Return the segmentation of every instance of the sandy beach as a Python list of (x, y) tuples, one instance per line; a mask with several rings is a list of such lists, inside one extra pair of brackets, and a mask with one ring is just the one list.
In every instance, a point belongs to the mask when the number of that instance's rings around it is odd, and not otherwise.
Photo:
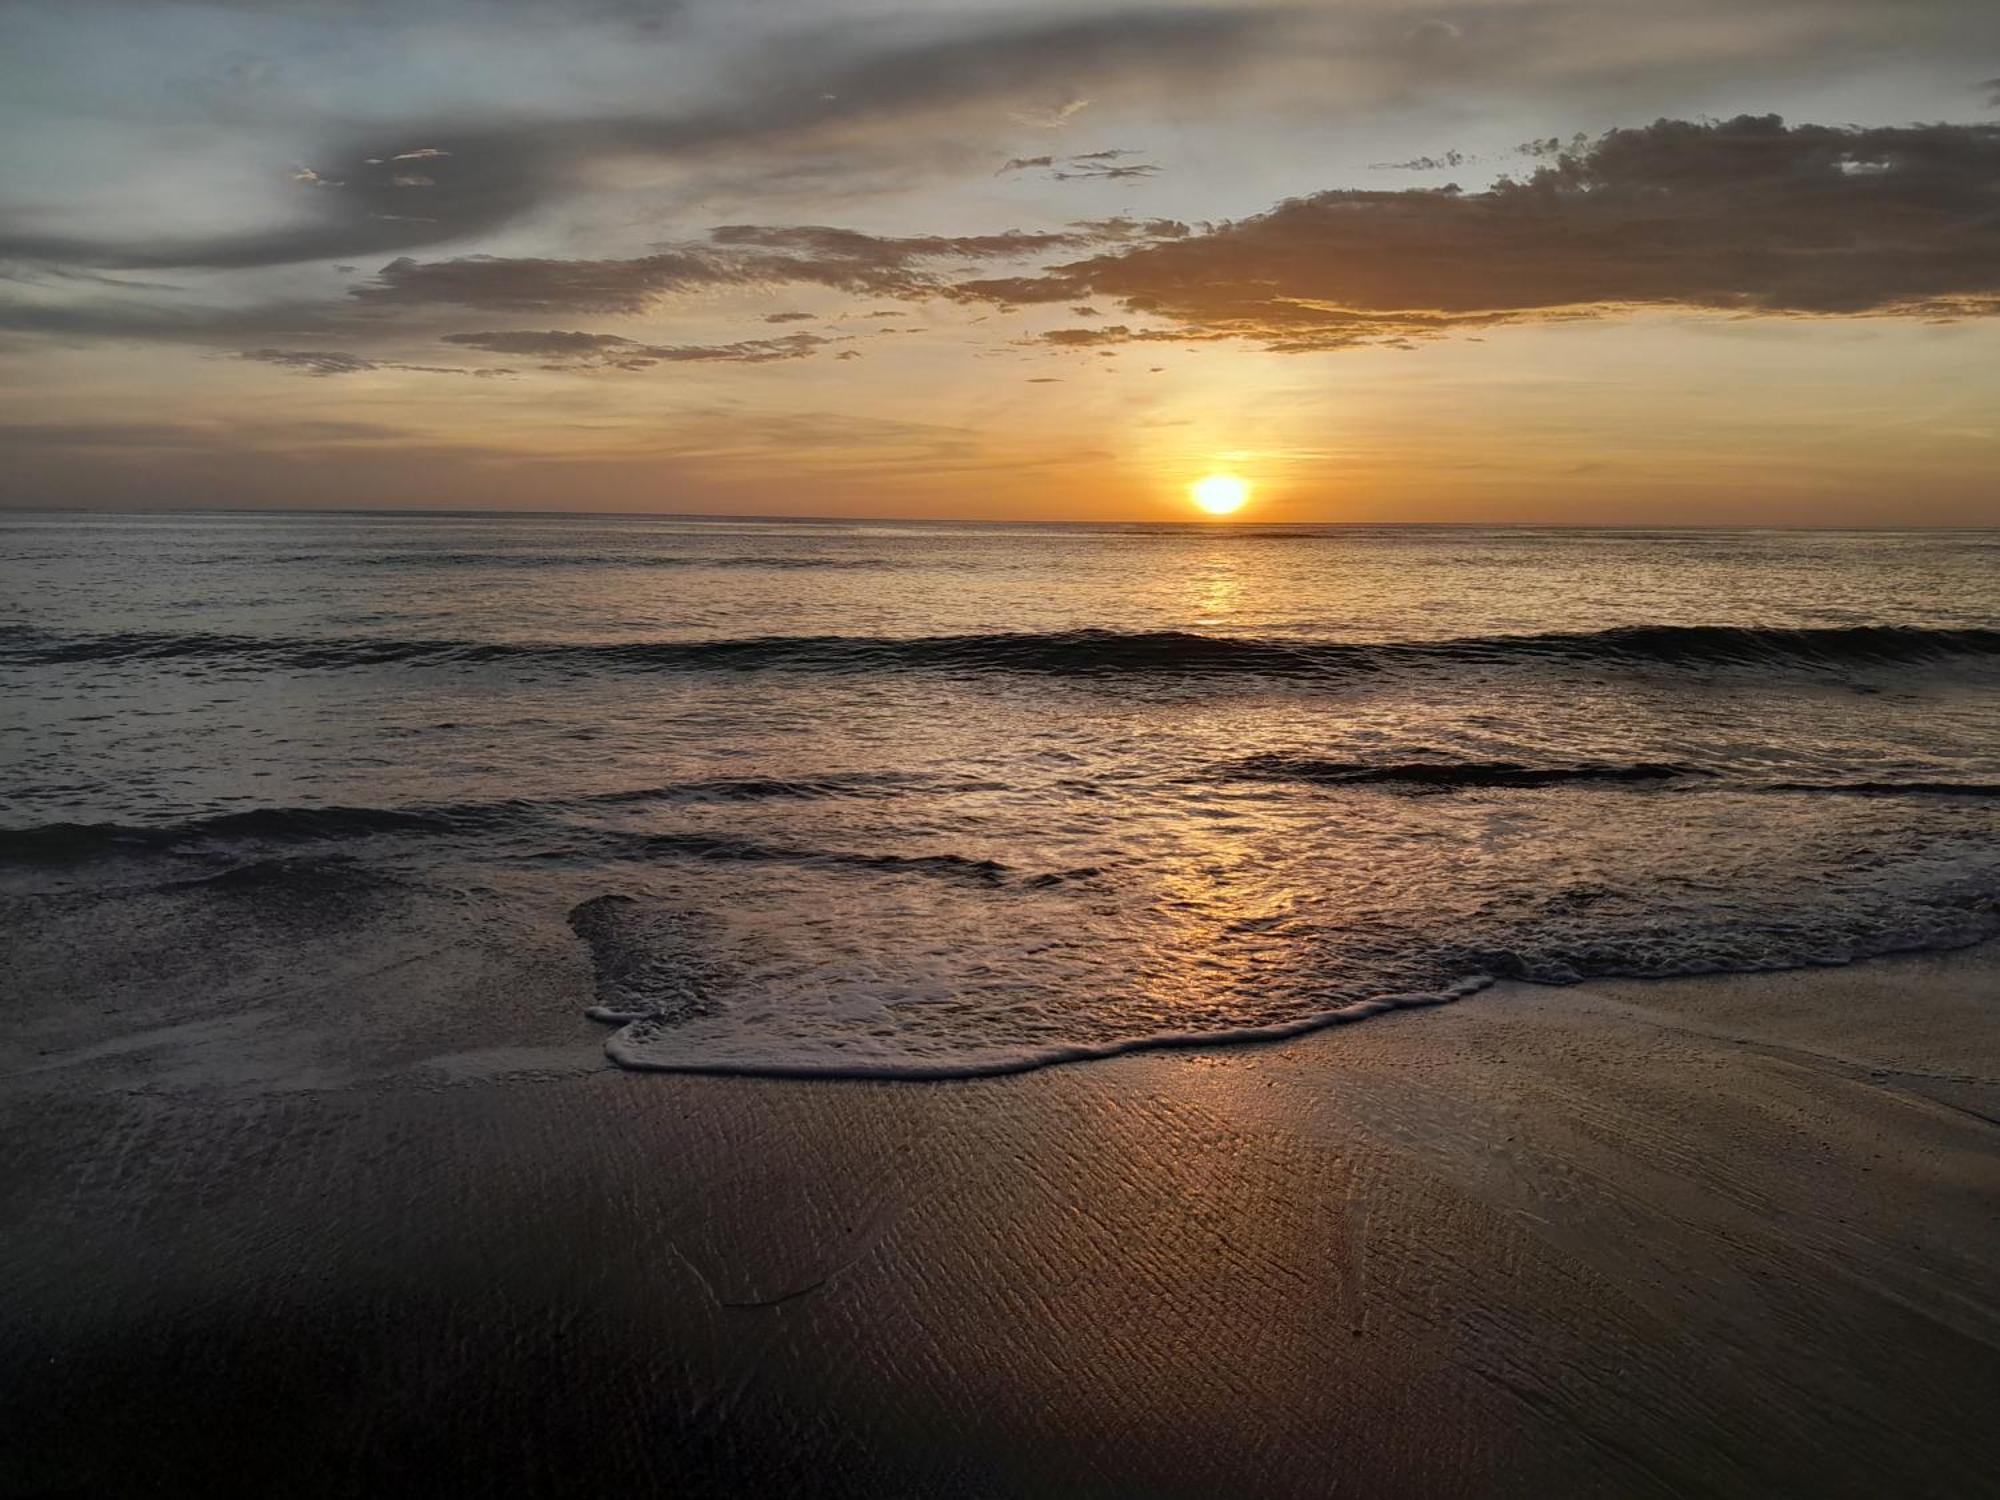
[(623, 1500), (1709, 1500), (2000, 1500), (2000, 0), (950, 0), (0, 0), (0, 860), (0, 1500)]
[[(877, 1084), (629, 1074), (603, 1064), (600, 1031), (562, 1007), (586, 981), (573, 956), (548, 964), (547, 993), (510, 996), (519, 1048), (436, 1050), (436, 1037), (364, 1026), (372, 1052), (287, 1013), (102, 1019), (39, 1003), (7, 1045), (0, 1225), (0, 1489), (7, 1493), (665, 1493), (1275, 1495), (2000, 1493), (2000, 1023), (2000, 953), (1992, 948), (1772, 976), (1495, 989), (1453, 1006), (1387, 1016), (1276, 1045), (1151, 1054), (962, 1084)], [(411, 956), (369, 993), (328, 975), (321, 1004), (381, 1019), (398, 989), (432, 988), (432, 1015), (454, 1015), (444, 961)], [(448, 967), (461, 997), (491, 980), (461, 954)]]

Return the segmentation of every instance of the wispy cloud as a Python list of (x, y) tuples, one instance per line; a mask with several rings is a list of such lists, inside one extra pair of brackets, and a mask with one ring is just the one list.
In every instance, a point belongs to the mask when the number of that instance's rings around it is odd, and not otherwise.
[(1156, 165), (1141, 163), (1124, 163), (1121, 159), (1140, 154), (1124, 147), (1063, 155), (1051, 154), (1010, 158), (994, 174), (1000, 176), (1038, 170), (1050, 181), (1064, 181), (1088, 179), (1133, 179), (1154, 176), (1161, 170)]
[(385, 371), (396, 371), (488, 377), (512, 374), (506, 369), (434, 366), (379, 359), (344, 351), (261, 348), (241, 352), (239, 358), (284, 367), (309, 376), (324, 377)]
[(865, 295), (922, 296), (941, 292), (950, 281), (938, 268), (948, 263), (1012, 259), (1093, 247), (1180, 228), (1112, 219), (1058, 231), (891, 237), (826, 226), (727, 225), (711, 231), (707, 239), (634, 258), (574, 259), (476, 256), (426, 262), (403, 257), (384, 265), (374, 278), (351, 289), (352, 297), (367, 304), (439, 304), (499, 310), (616, 314), (641, 311), (663, 294), (704, 288), (814, 284)]
[[(345, 192), (313, 194), (310, 219), (174, 239), (156, 235), (124, 240), (37, 230), (22, 218), (0, 230), (0, 256), (124, 269), (180, 267), (231, 269), (402, 253), (496, 231), (569, 194), (594, 165), (618, 158), (647, 157), (684, 163), (762, 148), (792, 150), (816, 138), (867, 129), (908, 130), (927, 115), (1043, 93), (1058, 79), (1142, 75), (1152, 82), (1209, 72), (1289, 19), (1285, 6), (1160, 4), (1099, 14), (966, 25), (919, 41), (857, 53), (824, 36), (803, 34), (762, 62), (758, 77), (724, 102), (693, 109), (523, 120), (513, 113), (411, 122), (386, 143), (379, 134), (332, 141), (303, 168), (306, 186), (339, 180)], [(406, 200), (421, 187), (423, 208), (413, 213)]]
[(1457, 168), (1474, 159), (1454, 148), (1437, 155), (1424, 155), (1398, 161), (1369, 163), (1371, 171), (1385, 171), (1433, 172)]
[(831, 340), (817, 335), (801, 334), (707, 345), (655, 345), (612, 334), (553, 330), (511, 330), (447, 334), (442, 341), (453, 345), (540, 360), (544, 369), (610, 368), (641, 371), (662, 363), (716, 362), (765, 363), (809, 357)]

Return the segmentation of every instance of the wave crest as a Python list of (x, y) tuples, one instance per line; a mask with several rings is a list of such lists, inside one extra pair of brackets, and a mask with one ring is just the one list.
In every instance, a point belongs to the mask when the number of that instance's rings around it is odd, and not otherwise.
[(629, 671), (788, 671), (858, 673), (912, 670), (954, 673), (1005, 672), (1077, 677), (1242, 675), (1302, 679), (1425, 667), (1547, 665), (1836, 671), (1874, 666), (2000, 658), (2000, 629), (1873, 626), (1806, 628), (1695, 625), (1619, 627), (1598, 631), (1365, 643), (1101, 629), (915, 637), (768, 636), (679, 641), (564, 643), (350, 637), (303, 638), (194, 633), (57, 634), (26, 626), (0, 627), (0, 662), (23, 665), (208, 660), (299, 670), (328, 670), (385, 665), (448, 666), (518, 663)]

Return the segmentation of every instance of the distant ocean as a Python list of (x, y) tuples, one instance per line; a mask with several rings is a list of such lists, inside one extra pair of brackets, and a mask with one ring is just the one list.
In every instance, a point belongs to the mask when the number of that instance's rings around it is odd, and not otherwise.
[[(1793, 967), (1968, 943), (2000, 932), (2000, 532), (1601, 531), (1546, 529), (1030, 526), (424, 515), (17, 516), (0, 519), (0, 888), (13, 924), (162, 890), (216, 910), (202, 960), (226, 987), (230, 943), (261, 944), (425, 892), (526, 964), (570, 953), (617, 1062), (636, 1067), (923, 1076), (994, 1071), (1178, 1040), (1270, 1035), (1464, 994), (1498, 977), (1544, 981)], [(133, 965), (170, 968), (186, 955), (133, 952)]]

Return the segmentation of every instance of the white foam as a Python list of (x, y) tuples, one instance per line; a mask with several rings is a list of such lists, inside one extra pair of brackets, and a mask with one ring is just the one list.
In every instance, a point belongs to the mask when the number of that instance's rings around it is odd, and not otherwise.
[[(1228, 1047), (1285, 1040), (1397, 1010), (1451, 1003), (1493, 985), (1494, 977), (1480, 973), (1438, 991), (1377, 997), (1282, 1022), (1227, 1028), (1154, 1033), (1105, 1041), (1013, 1049), (987, 1048), (942, 1055), (897, 1055), (884, 1048), (868, 1056), (843, 1038), (834, 1043), (792, 1051), (771, 1046), (768, 1040), (729, 1035), (725, 1025), (647, 1029), (647, 1017), (628, 1022), (606, 1041), (605, 1053), (615, 1064), (631, 1070), (741, 1076), (867, 1080), (937, 1081), (1000, 1076), (1148, 1051)], [(592, 1019), (614, 1020), (593, 1006)], [(853, 1039), (877, 1046), (884, 1038)]]

